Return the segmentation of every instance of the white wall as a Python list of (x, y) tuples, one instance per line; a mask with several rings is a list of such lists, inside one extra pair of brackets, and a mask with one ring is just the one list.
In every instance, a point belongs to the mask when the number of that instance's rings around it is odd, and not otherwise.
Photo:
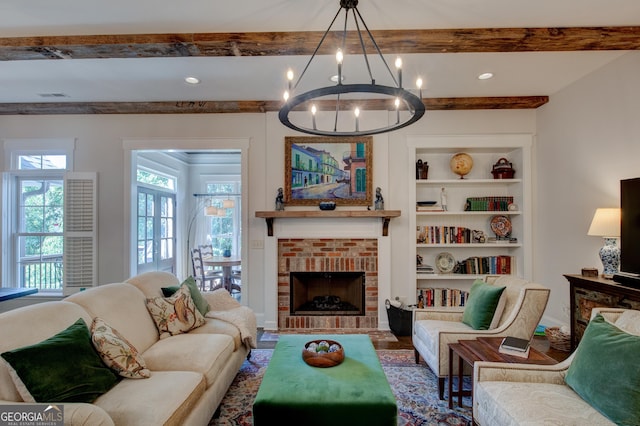
[[(255, 218), (255, 210), (273, 210), (277, 188), (284, 185), (284, 137), (293, 133), (280, 124), (275, 113), (262, 114), (174, 115), (138, 115), (0, 116), (0, 138), (72, 137), (77, 139), (75, 166), (76, 171), (98, 171), (99, 213), (98, 283), (116, 282), (127, 278), (127, 268), (122, 249), (126, 240), (124, 196), (125, 192), (123, 139), (184, 138), (250, 138), (249, 158), (248, 253), (247, 265), (249, 269), (249, 304), (261, 318), (264, 311), (265, 256), (264, 249), (256, 248), (267, 238), (265, 220)], [(421, 121), (408, 128), (388, 134), (374, 136), (374, 185), (382, 188), (386, 209), (402, 209), (402, 216), (391, 221), (389, 230), (392, 256), (391, 287), (392, 295), (405, 297), (412, 301), (415, 297), (415, 283), (409, 281), (407, 271), (414, 267), (414, 260), (407, 256), (410, 245), (414, 243), (413, 234), (408, 228), (408, 193), (406, 187), (407, 173), (413, 173), (413, 167), (407, 164), (406, 135), (467, 134), (490, 133), (535, 133), (535, 112), (530, 110), (507, 110), (503, 111), (429, 111)], [(376, 112), (361, 118), (364, 120), (388, 120), (387, 113)]]
[(596, 71), (551, 97), (548, 104), (537, 110), (538, 132), (536, 178), (537, 194), (533, 227), (536, 238), (534, 254), (534, 279), (551, 287), (552, 294), (546, 315), (550, 321), (569, 324), (569, 286), (562, 274), (579, 274), (582, 267), (595, 267), (602, 273), (602, 264), (598, 256), (599, 249), (603, 244), (602, 238), (586, 236), (595, 209), (599, 207), (619, 207), (619, 179), (640, 177), (640, 80), (637, 75), (640, 68), (640, 52), (632, 52)]

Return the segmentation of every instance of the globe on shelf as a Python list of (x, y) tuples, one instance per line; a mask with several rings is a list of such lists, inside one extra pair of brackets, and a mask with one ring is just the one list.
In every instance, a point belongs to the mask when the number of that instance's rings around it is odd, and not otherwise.
[(450, 168), (452, 172), (460, 176), (460, 179), (464, 179), (464, 176), (468, 174), (471, 170), (473, 166), (473, 159), (469, 154), (465, 153), (457, 153), (451, 158), (450, 163)]

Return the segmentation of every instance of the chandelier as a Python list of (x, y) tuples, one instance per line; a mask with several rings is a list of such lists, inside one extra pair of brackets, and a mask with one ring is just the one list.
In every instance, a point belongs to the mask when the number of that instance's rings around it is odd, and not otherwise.
[[(425, 107), (422, 98), (422, 81), (419, 77), (416, 82), (418, 96), (412, 93), (402, 87), (402, 60), (398, 57), (395, 62), (396, 74), (392, 72), (383, 55), (357, 8), (358, 0), (340, 0), (340, 7), (303, 70), (294, 85), (294, 73), (290, 68), (287, 72), (288, 89), (284, 93), (284, 103), (279, 112), (279, 119), (287, 127), (304, 133), (322, 136), (361, 136), (385, 133), (405, 127), (419, 120), (425, 114)], [(296, 90), (343, 9), (344, 9), (344, 27), (342, 31), (341, 46), (336, 52), (337, 74), (331, 79), (337, 84), (306, 91), (296, 95)], [(369, 75), (368, 81), (364, 83), (343, 84), (347, 79), (343, 72), (350, 12), (353, 18), (362, 55)], [(395, 117), (386, 126), (370, 128), (361, 127), (361, 109), (374, 102), (378, 108), (396, 112)], [(377, 84), (371, 70), (371, 66), (365, 45), (367, 39), (364, 32), (374, 48), (389, 76), (390, 85)], [(321, 110), (334, 112), (332, 120), (320, 121), (315, 114)], [(289, 114), (293, 111), (307, 111), (309, 114)], [(342, 115), (348, 118), (339, 120)]]

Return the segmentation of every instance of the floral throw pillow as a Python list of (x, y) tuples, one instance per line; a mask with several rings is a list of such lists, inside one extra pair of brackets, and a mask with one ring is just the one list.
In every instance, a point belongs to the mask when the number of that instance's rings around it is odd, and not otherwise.
[(135, 347), (115, 329), (105, 322), (102, 318), (96, 317), (93, 321), (91, 327), (91, 337), (93, 345), (104, 363), (122, 377), (131, 378), (150, 378), (150, 372), (146, 367), (144, 360)]
[(197, 309), (195, 304), (190, 294), (189, 288), (183, 284), (176, 293), (169, 297), (165, 297), (147, 298), (146, 305), (158, 329), (160, 339), (179, 334), (184, 333), (201, 326), (205, 323), (205, 319)]

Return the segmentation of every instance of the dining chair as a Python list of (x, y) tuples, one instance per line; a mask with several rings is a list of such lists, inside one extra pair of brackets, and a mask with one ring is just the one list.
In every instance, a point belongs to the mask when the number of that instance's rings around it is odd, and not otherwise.
[(205, 291), (208, 283), (209, 291), (224, 287), (223, 286), (223, 277), (221, 271), (210, 270), (206, 270), (203, 263), (201, 250), (198, 248), (193, 248), (191, 251), (191, 257), (194, 277), (198, 283), (201, 290)]

